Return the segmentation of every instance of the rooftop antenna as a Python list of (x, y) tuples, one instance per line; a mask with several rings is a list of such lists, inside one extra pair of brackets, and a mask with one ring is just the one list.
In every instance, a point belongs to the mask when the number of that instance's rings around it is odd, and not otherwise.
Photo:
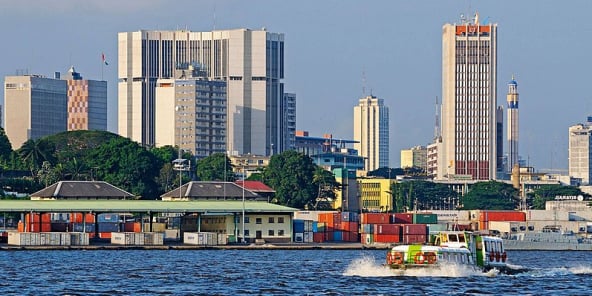
[(216, 29), (216, 5), (214, 2), (213, 15), (213, 31), (217, 30)]
[(366, 82), (365, 70), (363, 70), (362, 73), (362, 94), (365, 98), (365, 94)]
[(435, 116), (434, 135), (434, 139), (436, 140), (440, 138), (440, 124), (439, 115), (440, 111), (439, 104), (439, 99), (437, 95), (435, 98)]

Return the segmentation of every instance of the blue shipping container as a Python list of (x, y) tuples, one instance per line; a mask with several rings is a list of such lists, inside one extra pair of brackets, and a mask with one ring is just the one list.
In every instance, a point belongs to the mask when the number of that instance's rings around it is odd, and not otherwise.
[(297, 233), (303, 233), (304, 231), (305, 225), (305, 221), (303, 220), (294, 220), (293, 223), (294, 232)]

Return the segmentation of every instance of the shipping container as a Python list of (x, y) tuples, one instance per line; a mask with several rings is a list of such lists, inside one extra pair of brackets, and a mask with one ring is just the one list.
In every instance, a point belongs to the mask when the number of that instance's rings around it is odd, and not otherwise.
[(404, 244), (413, 244), (426, 243), (427, 241), (427, 235), (425, 234), (406, 234), (408, 235), (403, 235), (402, 239)]
[(359, 230), (359, 222), (342, 222), (341, 226), (341, 230), (353, 232), (356, 232), (356, 234)]
[(437, 216), (436, 214), (426, 213), (417, 213), (413, 214), (413, 224), (436, 224), (438, 223)]
[(426, 224), (405, 224), (401, 226), (403, 230), (402, 234), (405, 235), (426, 235), (427, 233), (427, 228)]
[(294, 213), (294, 219), (304, 220), (321, 221), (319, 217), (319, 215), (326, 214), (332, 214), (337, 212), (335, 211), (297, 211), (295, 212)]
[(365, 224), (386, 224), (390, 223), (390, 214), (384, 213), (362, 213), (360, 216), (360, 223)]
[(373, 234), (365, 233), (360, 235), (360, 241), (361, 243), (366, 245), (370, 245), (374, 243)]
[(451, 222), (460, 222), (464, 223), (470, 221), (469, 211), (465, 210), (432, 210), (431, 213), (437, 215), (437, 221), (440, 222), (450, 221)]
[(293, 220), (293, 229), (294, 233), (303, 233), (305, 230), (305, 220)]
[(359, 222), (359, 214), (356, 212), (342, 212), (341, 215), (341, 221), (344, 222)]
[(313, 233), (313, 242), (317, 243), (321, 243), (325, 241), (325, 233), (320, 233), (316, 232), (318, 233)]
[(524, 212), (516, 211), (480, 211), (479, 216), (479, 222), (500, 221), (526, 221), (526, 215)]
[(294, 242), (301, 243), (305, 242), (304, 241), (304, 233), (302, 232), (295, 232), (294, 235)]
[(333, 240), (331, 241), (339, 242), (343, 241), (343, 231), (334, 231), (333, 234)]
[(304, 235), (304, 243), (312, 243), (313, 241), (313, 232), (305, 232)]
[(79, 223), (73, 223), (71, 228), (73, 232), (81, 232), (94, 233), (95, 231), (95, 224), (93, 223), (85, 223), (87, 224)]
[(360, 233), (367, 234), (372, 234), (374, 231), (374, 224), (361, 224), (360, 227)]
[(413, 214), (409, 213), (396, 213), (390, 215), (390, 219), (389, 219), (391, 224), (412, 224), (413, 222)]
[(397, 243), (401, 242), (401, 238), (400, 235), (396, 234), (375, 234), (374, 233), (373, 238), (374, 243)]
[(116, 223), (120, 222), (119, 219), (119, 214), (106, 213), (104, 214), (98, 214), (97, 217), (97, 222), (100, 223), (108, 222), (112, 223)]
[(98, 225), (98, 232), (119, 232), (119, 223), (105, 222), (100, 222), (96, 225)]
[(142, 226), (140, 222), (126, 222), (124, 225), (124, 232), (142, 232)]
[(217, 233), (207, 232), (185, 232), (184, 234), (184, 238), (183, 242), (186, 244), (198, 245), (207, 246), (213, 246), (217, 244), (218, 242), (218, 237)]
[(374, 229), (373, 233), (376, 234), (395, 234), (397, 235), (401, 233), (401, 225), (399, 224), (374, 224)]

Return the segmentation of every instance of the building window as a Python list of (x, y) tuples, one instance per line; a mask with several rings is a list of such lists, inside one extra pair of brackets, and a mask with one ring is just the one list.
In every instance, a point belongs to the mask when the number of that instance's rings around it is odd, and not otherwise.
[(268, 223), (274, 223), (274, 217), (269, 217), (268, 219)]
[(245, 230), (244, 233), (245, 237), (248, 237), (249, 235), (249, 230)]
[(262, 218), (256, 218), (256, 224), (262, 224)]
[(270, 236), (274, 236), (274, 230), (268, 230), (268, 235)]
[(278, 236), (283, 236), (284, 234), (284, 230), (278, 230)]
[(247, 223), (249, 223), (249, 217), (245, 216), (244, 220), (245, 222), (244, 221), (245, 225)]
[(278, 217), (278, 223), (284, 223), (284, 217)]

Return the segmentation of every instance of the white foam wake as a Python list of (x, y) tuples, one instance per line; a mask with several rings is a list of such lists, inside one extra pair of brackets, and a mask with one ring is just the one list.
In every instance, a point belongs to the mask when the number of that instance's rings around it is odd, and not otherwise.
[(374, 277), (412, 276), (415, 277), (459, 277), (482, 276), (495, 276), (499, 273), (495, 270), (485, 273), (470, 266), (453, 264), (427, 268), (419, 268), (403, 270), (394, 270), (386, 266), (384, 266), (382, 262), (376, 262), (374, 258), (370, 257), (362, 257), (354, 260), (347, 267), (343, 274), (347, 276)]

